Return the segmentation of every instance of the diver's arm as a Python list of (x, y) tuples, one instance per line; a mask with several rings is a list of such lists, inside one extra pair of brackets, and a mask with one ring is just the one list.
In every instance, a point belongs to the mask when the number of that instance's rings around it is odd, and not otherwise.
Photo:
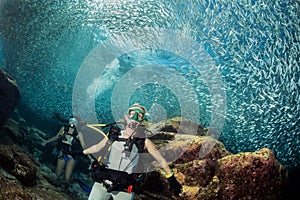
[(78, 136), (77, 136), (80, 142), (82, 148), (85, 149), (86, 149), (86, 147), (85, 143), (83, 139), (83, 136), (81, 132), (78, 132)]
[(104, 138), (104, 139), (99, 142), (99, 143), (88, 148), (83, 151), (83, 155), (84, 153), (85, 155), (94, 153), (98, 152), (105, 146), (108, 139), (109, 138)]
[(47, 144), (55, 141), (60, 137), (64, 130), (64, 127), (62, 127), (58, 133), (56, 135), (49, 139), (43, 142), (44, 147), (46, 144), (47, 146)]
[(145, 140), (145, 146), (149, 153), (159, 162), (161, 167), (165, 172), (167, 176), (173, 173), (172, 172), (172, 171), (169, 166), (167, 162), (160, 153), (152, 142), (152, 141), (147, 138)]
[[(85, 149), (86, 149), (86, 146), (84, 141), (83, 136), (81, 132), (78, 133), (78, 138), (80, 142), (82, 148)], [(93, 160), (91, 156), (89, 155), (87, 155), (90, 160), (92, 161)]]
[(167, 162), (156, 148), (154, 144), (148, 139), (146, 138), (145, 142), (145, 146), (150, 154), (159, 162), (163, 170), (165, 171), (167, 180), (168, 180), (170, 185), (170, 189), (177, 197), (182, 191), (182, 186), (176, 179), (174, 174), (170, 168)]

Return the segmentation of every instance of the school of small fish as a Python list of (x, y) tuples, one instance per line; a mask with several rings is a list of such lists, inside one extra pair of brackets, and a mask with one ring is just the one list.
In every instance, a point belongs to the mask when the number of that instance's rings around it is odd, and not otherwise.
[[(300, 58), (300, 22), (300, 2), (293, 0), (280, 1), (276, 0), (168, 0), (91, 0), (87, 1), (31, 0), (26, 1), (4, 0), (0, 3), (0, 60), (0, 64), (18, 81), (22, 95), (22, 104), (36, 112), (47, 115), (58, 111), (64, 115), (71, 113), (73, 84), (78, 70), (85, 57), (93, 48), (112, 35), (116, 35), (141, 28), (149, 31), (151, 26), (170, 30), (179, 31), (199, 44), (211, 57), (215, 63), (215, 69), (208, 69), (207, 75), (213, 74), (213, 70), (217, 70), (221, 77), (226, 96), (226, 112), (223, 117), (225, 122), (219, 138), (231, 152), (252, 151), (267, 147), (275, 151), (279, 160), (288, 167), (300, 167)], [(97, 81), (97, 83), (106, 83), (111, 80), (116, 81), (131, 68), (143, 63), (154, 64), (163, 64), (176, 70), (178, 74), (166, 71), (170, 85), (176, 76), (181, 75), (187, 79), (193, 91), (183, 87), (182, 94), (190, 98), (191, 103), (198, 102), (200, 111), (200, 123), (209, 127), (214, 106), (218, 107), (219, 103), (212, 100), (210, 92), (220, 86), (212, 81), (209, 87), (201, 77), (201, 72), (197, 73), (189, 63), (173, 56), (154, 49), (154, 51), (145, 53), (129, 52), (117, 62), (120, 66), (118, 77)], [(179, 114), (175, 111), (180, 107), (177, 97), (165, 88), (156, 84), (139, 88), (132, 100), (139, 101), (138, 95), (143, 95), (145, 103), (150, 106), (164, 101), (165, 110), (170, 110), (169, 116)], [(102, 96), (112, 94), (106, 91), (115, 84), (103, 84), (91, 89), (99, 93), (95, 98), (99, 100), (96, 105), (102, 114), (109, 113), (109, 102), (98, 102), (108, 98)], [(199, 49), (188, 49), (192, 60)], [(156, 42), (155, 32), (148, 42)], [(143, 55), (146, 61), (140, 61)], [(195, 92), (198, 99), (193, 98)], [(218, 101), (225, 101), (221, 97)], [(125, 44), (120, 41), (120, 46)]]

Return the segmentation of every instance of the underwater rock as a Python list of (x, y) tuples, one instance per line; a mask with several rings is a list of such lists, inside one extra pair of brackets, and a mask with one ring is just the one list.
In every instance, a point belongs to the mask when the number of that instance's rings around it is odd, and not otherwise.
[(14, 180), (10, 179), (6, 177), (2, 174), (0, 172), (0, 199), (10, 200), (22, 199), (23, 200), (32, 200), (35, 198), (31, 197), (31, 196), (29, 192), (25, 190), (23, 186), (19, 184)]
[(3, 126), (3, 130), (2, 135), (3, 137), (8, 138), (4, 141), (2, 141), (2, 143), (9, 144), (15, 143), (16, 141), (19, 145), (20, 144), (24, 143), (24, 135), (22, 131), (21, 130), (19, 123), (14, 120), (10, 118), (9, 118)]
[(188, 163), (183, 164), (179, 165), (176, 165), (176, 167), (181, 173), (185, 175), (184, 182), (185, 185), (189, 186), (206, 187), (210, 182), (215, 172), (215, 167), (211, 162), (206, 159), (204, 160), (195, 160)]
[(165, 121), (160, 122), (155, 124), (153, 124), (150, 126), (150, 130), (155, 133), (155, 132), (159, 131), (160, 132), (169, 132), (181, 134), (189, 134), (202, 135), (202, 136), (207, 134), (208, 129), (202, 126), (191, 121), (192, 120), (185, 119), (181, 117), (173, 117), (175, 118), (168, 119)]
[(270, 149), (264, 148), (260, 150), (255, 152), (246, 152), (228, 156), (223, 158), (219, 159), (216, 169), (216, 176), (218, 176), (222, 184), (221, 189), (221, 199), (259, 199), (264, 200), (271, 199), (269, 200), (279, 199), (280, 194), (283, 190), (287, 180), (288, 174), (287, 170), (279, 163), (275, 157), (274, 153)]
[(0, 135), (4, 140), (0, 140), (0, 144), (4, 144), (8, 145), (15, 144), (21, 145), (23, 147), (31, 154), (36, 154), (40, 155), (43, 150), (42, 142), (44, 141), (47, 136), (46, 133), (43, 132), (37, 128), (33, 126), (29, 126), (25, 120), (25, 119), (20, 116), (19, 117), (18, 111), (16, 108), (14, 111), (15, 116), (13, 117), (16, 119), (9, 118), (3, 126), (3, 127), (0, 131)]
[(21, 150), (17, 145), (0, 145), (0, 159), (1, 161), (0, 166), (12, 175), (16, 177), (23, 185), (28, 186), (32, 186), (36, 185), (36, 176), (37, 168), (35, 164), (26, 153)]
[(0, 70), (0, 127), (4, 125), (7, 119), (12, 112), (16, 107), (19, 101), (20, 95), (20, 91), (18, 86), (15, 80), (7, 73), (1, 69)]
[(208, 200), (214, 200), (218, 199), (223, 200), (220, 196), (219, 193), (220, 195), (221, 184), (220, 179), (216, 176), (215, 175), (206, 187), (202, 187), (199, 189), (199, 193), (197, 194), (197, 198), (195, 199)]
[(69, 197), (69, 196), (63, 193), (54, 187), (46, 184), (41, 185), (34, 187), (27, 187), (23, 185), (16, 179), (11, 175), (8, 174), (2, 170), (0, 170), (0, 199), (3, 200), (58, 200), (56, 199), (63, 200), (75, 200), (76, 198)]
[(193, 187), (184, 185), (183, 187), (183, 191), (180, 197), (180, 199), (189, 200), (193, 200), (197, 199), (199, 192), (199, 187)]
[(143, 185), (142, 186), (142, 194), (147, 195), (149, 199), (149, 197), (153, 197), (158, 196), (171, 198), (171, 194), (168, 189), (169, 186), (167, 181), (165, 177), (162, 176), (159, 170), (155, 170), (157, 171), (154, 171), (147, 173), (146, 178)]
[[(175, 164), (180, 164), (189, 162), (194, 160), (203, 159), (208, 159), (212, 161), (216, 161), (218, 159), (226, 156), (232, 154), (228, 151), (227, 151), (223, 143), (220, 142), (214, 138), (209, 136), (192, 136), (190, 137), (183, 135), (181, 141), (185, 141), (186, 143), (187, 148), (184, 152), (174, 163)], [(176, 137), (180, 137), (179, 135)], [(172, 146), (174, 145), (169, 145)]]
[[(179, 154), (177, 152), (183, 151), (183, 154), (174, 161), (171, 166), (174, 170), (176, 178), (183, 186), (183, 190), (180, 197), (172, 197), (176, 199), (192, 200), (196, 199), (207, 200), (240, 199), (273, 200), (280, 199), (281, 193), (285, 186), (287, 178), (287, 171), (283, 166), (276, 158), (274, 154), (270, 149), (264, 148), (259, 151), (253, 152), (243, 152), (238, 154), (234, 154), (226, 150), (224, 144), (210, 136), (198, 136), (187, 134), (180, 134), (176, 133), (176, 129), (173, 129), (174, 135), (171, 140), (165, 141), (159, 141), (155, 140), (154, 143), (159, 145), (162, 149), (162, 144), (167, 144), (167, 148), (161, 151), (164, 157), (172, 157)], [(143, 188), (142, 194), (136, 194), (143, 199), (171, 199), (172, 195), (168, 189), (169, 185), (166, 179), (159, 170), (148, 173)], [(159, 131), (162, 124), (156, 124), (156, 129)], [(170, 137), (157, 137), (156, 139), (163, 140)], [(177, 123), (176, 120), (169, 120), (169, 122)], [(170, 123), (170, 127), (179, 127)]]
[[(178, 173), (184, 174), (184, 180), (180, 182), (184, 185), (184, 189), (180, 198), (181, 199), (221, 200), (226, 199), (238, 200), (242, 199), (271, 200), (280, 199), (286, 184), (288, 176), (287, 170), (279, 163), (270, 149), (264, 148), (255, 152), (246, 152), (230, 155), (220, 158), (210, 159), (212, 158), (206, 158), (199, 160), (194, 160), (188, 163), (178, 164), (174, 166)], [(216, 160), (213, 163), (212, 160)], [(196, 191), (198, 191), (196, 196)]]

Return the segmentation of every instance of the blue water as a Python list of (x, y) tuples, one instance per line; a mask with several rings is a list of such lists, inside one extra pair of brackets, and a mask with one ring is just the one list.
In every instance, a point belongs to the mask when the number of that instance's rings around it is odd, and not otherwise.
[[(277, 152), (278, 159), (288, 167), (299, 168), (300, 132), (299, 128), (300, 106), (299, 52), (300, 48), (299, 37), (299, 1), (256, 0), (228, 1), (216, 0), (184, 0), (170, 1), (138, 0), (122, 1), (34, 0), (2, 0), (0, 4), (1, 66), (17, 80), (21, 90), (22, 97), (19, 109), (27, 120), (39, 126), (48, 124), (41, 127), (49, 132), (49, 122), (55, 124), (53, 113), (58, 112), (67, 117), (72, 113), (77, 114), (91, 122), (107, 123), (122, 117), (128, 105), (137, 102), (146, 106), (154, 122), (181, 115), (212, 129), (231, 152), (254, 151), (266, 146)], [(48, 123), (37, 121), (35, 115), (40, 116), (39, 120), (47, 121)]]

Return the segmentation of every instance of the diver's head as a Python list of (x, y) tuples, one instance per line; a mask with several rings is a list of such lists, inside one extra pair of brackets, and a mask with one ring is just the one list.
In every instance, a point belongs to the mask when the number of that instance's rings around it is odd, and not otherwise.
[(78, 120), (76, 118), (72, 117), (70, 118), (69, 119), (69, 126), (72, 128), (76, 127), (77, 125), (78, 127)]
[(146, 111), (145, 107), (142, 106), (138, 104), (133, 104), (133, 105), (129, 107), (128, 112), (128, 118), (131, 120), (138, 122), (142, 122), (145, 118)]
[(124, 115), (125, 123), (126, 123), (126, 127), (124, 132), (124, 136), (132, 136), (141, 125), (144, 126), (146, 125), (142, 123), (145, 122), (149, 122), (150, 118), (150, 116), (146, 111), (145, 107), (142, 106), (138, 104), (133, 104), (133, 105), (129, 107), (127, 114)]

